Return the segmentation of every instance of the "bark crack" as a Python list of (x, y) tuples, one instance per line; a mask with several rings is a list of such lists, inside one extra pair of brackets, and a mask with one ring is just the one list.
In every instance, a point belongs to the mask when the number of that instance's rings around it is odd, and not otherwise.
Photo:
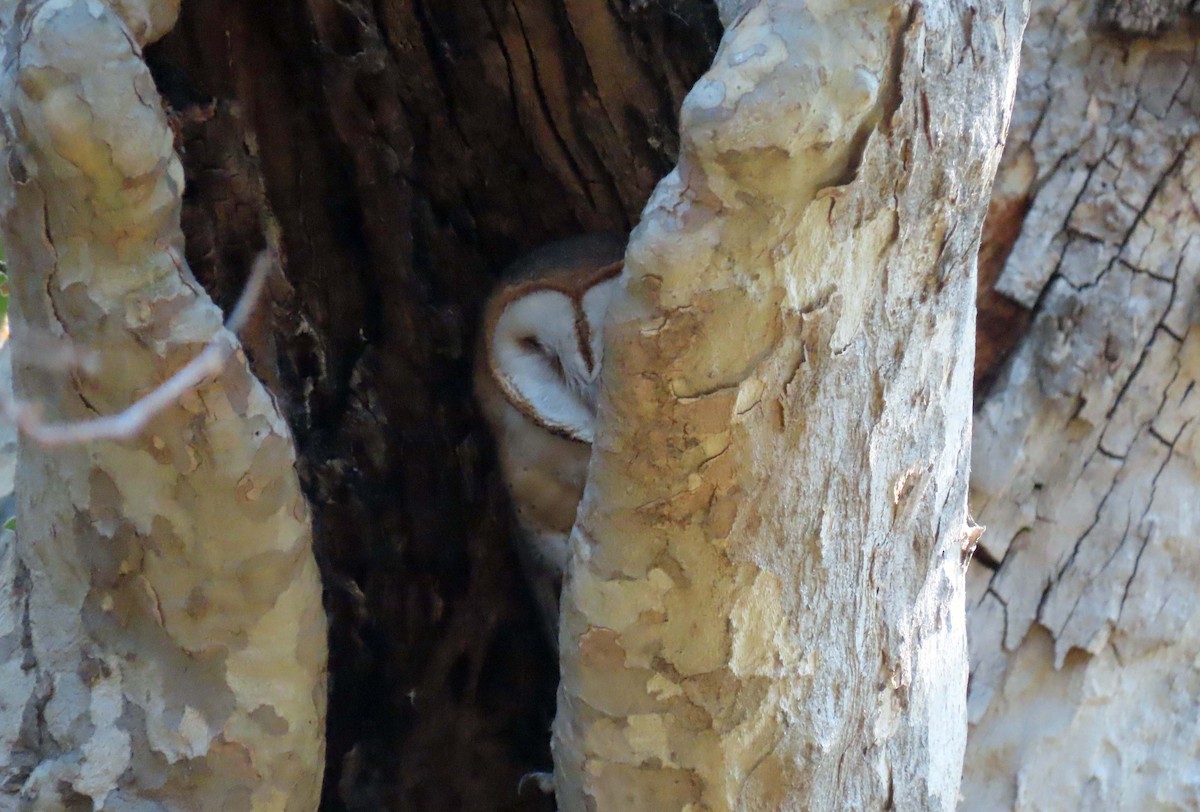
[(509, 87), (509, 98), (514, 121), (519, 123), (521, 119), (518, 97), (518, 86), (516, 81), (513, 63), (513, 59), (494, 13), (487, 2), (482, 2), (481, 6), (494, 32), (496, 42), (504, 59)]
[(591, 207), (596, 209), (597, 205), (591, 191), (591, 183), (586, 177), (561, 132), (555, 119), (544, 89), (539, 67), (539, 62), (534, 48), (529, 40), (526, 28), (516, 0), (510, 0), (510, 5), (516, 17), (519, 30), (531, 68), (534, 94), (540, 110), (552, 136)]
[[(466, 138), (460, 123), (445, 63), (450, 57), (450, 49), (445, 37), (436, 29), (427, 7), (426, 0), (413, 0), (413, 14), (425, 44), (433, 74), (436, 80), (443, 99), (443, 107), (451, 124), (461, 139), (465, 142)], [(391, 37), (384, 37), (388, 52), (392, 58), (393, 64), (399, 67), (400, 63), (396, 56)], [(376, 17), (381, 20), (388, 19), (384, 10), (384, 0), (376, 0)]]

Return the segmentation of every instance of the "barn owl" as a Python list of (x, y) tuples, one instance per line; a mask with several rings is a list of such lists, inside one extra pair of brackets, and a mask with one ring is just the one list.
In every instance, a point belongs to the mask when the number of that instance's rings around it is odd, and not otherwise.
[(546, 245), (510, 266), (486, 305), (474, 375), (475, 394), (495, 438), (502, 471), (520, 524), (519, 556), (553, 642), (557, 643), (559, 590), (569, 554), (569, 537), (584, 487), (593, 437), (602, 349), (602, 322), (623, 266), (624, 241), (612, 235), (589, 235)]

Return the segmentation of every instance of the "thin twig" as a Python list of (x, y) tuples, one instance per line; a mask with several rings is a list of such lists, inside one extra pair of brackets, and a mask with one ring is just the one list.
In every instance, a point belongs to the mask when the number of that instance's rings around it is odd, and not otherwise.
[[(209, 377), (220, 373), (236, 345), (228, 340), (224, 332), (218, 332), (202, 351), (164, 382), (117, 414), (88, 420), (56, 423), (43, 423), (38, 405), (20, 402), (0, 390), (0, 411), (18, 427), (19, 431), (41, 445), (49, 447), (103, 440), (125, 440), (136, 436), (150, 420)], [(272, 266), (271, 253), (263, 251), (256, 259), (253, 270), (232, 313), (224, 325), (225, 330), (235, 335), (243, 328), (253, 312)]]
[[(81, 349), (68, 339), (56, 337), (47, 331), (27, 327), (24, 331), (20, 342), (23, 350), (23, 363), (29, 366), (44, 370), (64, 372), (78, 370), (90, 375), (99, 373), (101, 354), (92, 349)], [(7, 343), (10, 339), (7, 319), (0, 337), (0, 344)]]

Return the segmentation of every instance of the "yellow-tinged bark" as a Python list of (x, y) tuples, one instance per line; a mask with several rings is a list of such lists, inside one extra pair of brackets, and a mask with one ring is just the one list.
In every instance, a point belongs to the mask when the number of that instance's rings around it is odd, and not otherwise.
[(730, 25), (713, 65), (683, 104), (680, 164), (652, 196), (628, 249), (626, 290), (614, 301), (605, 330), (604, 394), (588, 484), (576, 526), (560, 642), (564, 667), (554, 739), (559, 803), (565, 810), (954, 808), (965, 737), (963, 579), (975, 268), (979, 228), (1012, 98), (1013, 71), (1023, 20), (1018, 3), (932, 4), (763, 2), (722, 14)]
[[(49, 450), (23, 442), (16, 486), (20, 514), (16, 542), (5, 555), (0, 639), (15, 644), (1, 669), (20, 662), (20, 685), (5, 685), (3, 701), (23, 712), (0, 715), (0, 777), (38, 809), (67, 808), (88, 797), (97, 808), (125, 808), (140, 803), (163, 809), (298, 810), (315, 808), (321, 785), (325, 696), (325, 626), (307, 508), (299, 488), (291, 437), (274, 403), (236, 348), (224, 370), (152, 420), (141, 436), (126, 442), (104, 441)], [(11, 5), (0, 99), (4, 137), (3, 217), (13, 288), (14, 383), (18, 396), (44, 405), (47, 420), (81, 420), (117, 412), (176, 371), (210, 341), (237, 347), (182, 258), (179, 216), (182, 176), (173, 141), (140, 47), (170, 28), (179, 3), (42, 0)], [(97, 351), (102, 362), (95, 374), (43, 367), (31, 349), (54, 336)]]

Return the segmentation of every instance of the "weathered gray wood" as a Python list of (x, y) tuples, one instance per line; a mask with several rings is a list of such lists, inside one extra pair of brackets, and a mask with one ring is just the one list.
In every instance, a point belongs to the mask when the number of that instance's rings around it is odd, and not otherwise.
[(1200, 257), (1200, 92), (1195, 31), (1184, 28), (1154, 40), (1124, 38), (1089, 25), (1094, 9), (1089, 2), (1042, 0), (1036, 3), (1025, 40), (1017, 107), (997, 186), (1000, 209), (1028, 211), (996, 287), (1032, 310), (1029, 330), (981, 406), (976, 419), (971, 499), (978, 521), (988, 527), (970, 575), (971, 729), (964, 786), (963, 810), (1191, 809), (1200, 804), (1200, 671), (1200, 626), (1196, 586), (1200, 565), (1200, 514), (1194, 508), (1200, 488), (1200, 392), (1200, 332), (1194, 324)]

